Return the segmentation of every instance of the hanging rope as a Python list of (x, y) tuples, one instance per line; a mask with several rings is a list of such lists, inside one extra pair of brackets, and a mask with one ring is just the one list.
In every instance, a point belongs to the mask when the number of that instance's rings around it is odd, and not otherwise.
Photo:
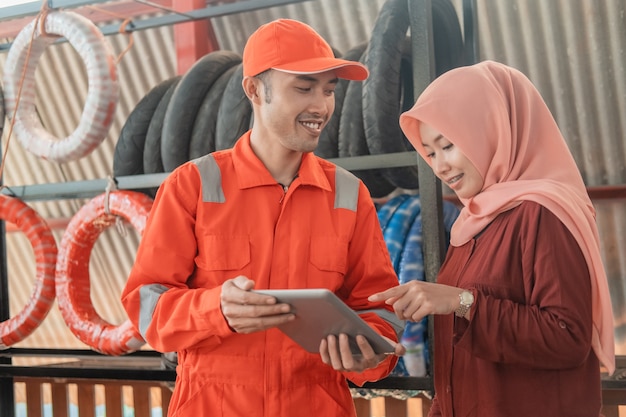
[[(2, 180), (5, 166), (15, 122), (15, 116), (18, 110), (22, 93), (23, 86), (31, 54), (32, 47), (38, 27), (42, 36), (49, 36), (45, 30), (45, 20), (49, 11), (48, 5), (46, 0), (42, 0), (42, 5), (40, 11), (35, 18), (36, 24), (33, 26), (23, 68), (21, 74), (19, 81), (18, 91), (17, 91), (15, 108), (10, 119), (9, 129), (7, 135), (7, 140), (0, 164), (0, 183)], [(6, 187), (1, 184), (0, 190)]]
[(104, 204), (104, 213), (107, 215), (115, 215), (115, 226), (118, 233), (123, 237), (127, 237), (127, 231), (124, 225), (123, 219), (118, 215), (111, 213), (110, 206), (110, 199), (111, 193), (118, 190), (117, 182), (113, 176), (109, 175), (107, 179), (107, 185), (105, 189)]
[(110, 15), (124, 21), (120, 24), (119, 33), (122, 34), (128, 35), (128, 43), (125, 49), (120, 53), (116, 59), (116, 64), (118, 64), (126, 53), (131, 49), (134, 44), (133, 32), (127, 30), (127, 26), (132, 23), (132, 18), (127, 18), (121, 15), (100, 7), (91, 5), (86, 6), (93, 10)]

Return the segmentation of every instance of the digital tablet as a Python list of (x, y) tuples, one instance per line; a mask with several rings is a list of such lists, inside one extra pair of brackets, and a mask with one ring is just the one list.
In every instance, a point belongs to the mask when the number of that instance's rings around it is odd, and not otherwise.
[(321, 340), (330, 334), (337, 335), (344, 333), (348, 335), (352, 352), (357, 355), (361, 353), (355, 339), (356, 335), (362, 335), (366, 337), (373, 349), (377, 354), (394, 352), (394, 346), (379, 334), (362, 319), (349, 307), (333, 293), (326, 289), (286, 289), (282, 290), (255, 290), (255, 292), (274, 296), (278, 302), (290, 304), (296, 319), (277, 327), (306, 350), (313, 353), (318, 353)]

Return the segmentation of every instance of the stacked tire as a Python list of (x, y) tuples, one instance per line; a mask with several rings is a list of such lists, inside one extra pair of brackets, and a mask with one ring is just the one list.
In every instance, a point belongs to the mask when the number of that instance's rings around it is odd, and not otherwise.
[[(171, 171), (183, 163), (214, 151), (232, 147), (238, 138), (252, 126), (252, 108), (240, 85), (243, 77), (240, 55), (229, 51), (214, 51), (201, 58), (183, 75), (167, 80), (156, 86), (140, 101), (132, 112), (122, 130), (115, 150), (113, 168), (114, 176), (133, 175)], [(412, 147), (401, 131), (398, 123), (399, 115), (413, 105), (413, 62), (419, 57), (412, 57), (411, 40), (407, 35), (409, 27), (407, 0), (388, 0), (382, 7), (373, 29), (370, 41), (356, 46), (346, 52), (343, 58), (362, 62), (370, 69), (370, 77), (364, 82), (340, 80), (335, 91), (335, 110), (321, 136), (316, 154), (326, 159), (412, 151)], [(450, 0), (438, 0), (432, 4), (432, 15), (436, 71), (437, 75), (462, 64), (463, 44), (460, 26), (456, 12)], [(415, 166), (398, 168), (362, 169), (354, 172), (366, 185), (375, 199), (385, 197), (397, 188), (412, 190), (418, 189), (417, 170)], [(156, 189), (143, 190), (153, 196)]]

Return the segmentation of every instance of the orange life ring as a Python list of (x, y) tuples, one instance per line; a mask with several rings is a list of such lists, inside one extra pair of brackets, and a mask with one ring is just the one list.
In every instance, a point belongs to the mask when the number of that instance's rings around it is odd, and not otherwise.
[(118, 326), (111, 324), (99, 316), (92, 303), (90, 291), (89, 261), (91, 252), (98, 237), (105, 229), (115, 224), (117, 215), (127, 219), (139, 233), (143, 233), (148, 215), (152, 205), (152, 199), (145, 194), (133, 191), (114, 191), (107, 195), (109, 212), (106, 211), (107, 193), (97, 196), (84, 205), (71, 219), (63, 235), (57, 258), (56, 273), (56, 289), (58, 305), (64, 320), (74, 335), (80, 340), (98, 352), (110, 355), (120, 355), (134, 351), (144, 345), (145, 341), (128, 319)]
[[(13, 130), (18, 140), (26, 150), (40, 157), (58, 163), (62, 163), (78, 159), (90, 153), (105, 139), (113, 119), (119, 95), (119, 89), (116, 75), (115, 58), (110, 47), (99, 28), (88, 19), (74, 12), (62, 11), (53, 11), (41, 17), (44, 21), (43, 33), (36, 19), (22, 29), (15, 39), (9, 50), (4, 67), (4, 89), (6, 112), (9, 118), (14, 120)], [(58, 36), (46, 36), (46, 34), (60, 35), (66, 38), (78, 53), (84, 62), (88, 80), (88, 90), (82, 114), (76, 130), (61, 140), (45, 130), (36, 112), (35, 75), (38, 60), (48, 46), (57, 40)], [(24, 76), (19, 106), (17, 102), (20, 82), (23, 72)]]
[(0, 195), (0, 217), (6, 221), (15, 224), (28, 238), (34, 251), (36, 266), (36, 279), (34, 289), (27, 305), (15, 316), (0, 323), (0, 349), (5, 349), (22, 340), (32, 333), (46, 317), (52, 306), (55, 298), (55, 268), (57, 256), (57, 246), (53, 234), (44, 219), (33, 209), (22, 201), (16, 198)]

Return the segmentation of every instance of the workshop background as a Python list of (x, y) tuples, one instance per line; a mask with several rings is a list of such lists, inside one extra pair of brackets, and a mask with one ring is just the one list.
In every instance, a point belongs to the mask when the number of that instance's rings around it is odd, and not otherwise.
[[(535, 83), (554, 115), (581, 171), (597, 209), (603, 259), (607, 270), (615, 320), (616, 353), (626, 355), (626, 168), (626, 2), (622, 0), (476, 0), (476, 60), (497, 60), (521, 70)], [(163, 24), (153, 28), (105, 36), (119, 62), (115, 64), (120, 96), (106, 138), (86, 156), (66, 162), (48, 161), (29, 152), (12, 136), (9, 117), (1, 119), (4, 193), (10, 194), (20, 186), (45, 185), (107, 178), (113, 175), (118, 142), (131, 113), (146, 95), (164, 82), (174, 82), (193, 66), (194, 55), (185, 51), (179, 28), (185, 24)], [(385, 0), (310, 0), (209, 18), (209, 38), (222, 50), (241, 54), (247, 37), (260, 25), (280, 17), (297, 19), (312, 25), (341, 54), (368, 43)], [(49, 46), (36, 65), (36, 113), (45, 129), (59, 139), (68, 136), (79, 123), (87, 94), (88, 81), (83, 60), (69, 42)], [(132, 264), (140, 235), (133, 226), (126, 222), (123, 234), (116, 226), (103, 231), (93, 248), (89, 262), (90, 292), (94, 308), (104, 320), (118, 325), (127, 319), (118, 298)], [(8, 272), (11, 316), (20, 311), (31, 299), (36, 268), (31, 242), (15, 225), (6, 224), (6, 265)], [(128, 17), (138, 22), (175, 15), (172, 0), (94, 2), (70, 10), (79, 12), (102, 27), (122, 31)], [(14, 347), (87, 348), (69, 329), (55, 304), (41, 326)], [(57, 195), (27, 201), (49, 224), (57, 242), (61, 242), (65, 229), (73, 217), (90, 199)], [(0, 7), (0, 76), (4, 71), (8, 53), (16, 36), (35, 16), (11, 17)], [(452, 0), (460, 32), (464, 34), (464, 0)], [(206, 8), (247, 3), (243, 1), (219, 2), (206, 0)], [(15, 364), (34, 364), (42, 359), (22, 357), (12, 359)], [(418, 190), (392, 185), (414, 194)], [(469, 48), (465, 44), (463, 62)]]

